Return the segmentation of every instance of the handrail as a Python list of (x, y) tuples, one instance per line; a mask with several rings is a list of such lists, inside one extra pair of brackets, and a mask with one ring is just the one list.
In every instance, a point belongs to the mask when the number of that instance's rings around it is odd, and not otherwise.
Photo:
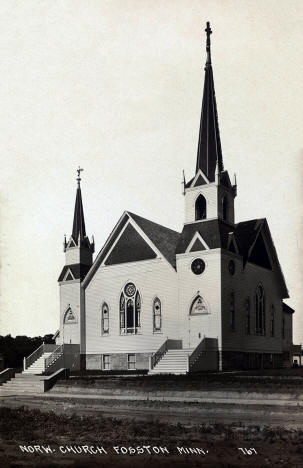
[(51, 365), (59, 356), (63, 354), (64, 350), (64, 345), (62, 344), (56, 347), (52, 353), (52, 354), (45, 359), (45, 369)]
[(193, 351), (188, 357), (188, 366), (189, 370), (190, 368), (193, 364), (195, 361), (204, 350), (205, 353), (205, 337), (204, 337)]
[(204, 336), (203, 338), (197, 346), (193, 351), (188, 357), (188, 372), (190, 369), (194, 364), (198, 357), (200, 357), (203, 353), (206, 355), (208, 351), (213, 350), (217, 350), (218, 344), (218, 340), (215, 338), (208, 338)]
[(26, 369), (34, 362), (40, 357), (42, 356), (44, 348), (44, 343), (41, 344), (36, 350), (27, 357), (24, 357), (24, 370)]
[(161, 359), (166, 352), (170, 349), (181, 349), (182, 347), (182, 340), (178, 340), (170, 339), (167, 338), (165, 341), (155, 353), (151, 356), (150, 363), (151, 370), (154, 368)]

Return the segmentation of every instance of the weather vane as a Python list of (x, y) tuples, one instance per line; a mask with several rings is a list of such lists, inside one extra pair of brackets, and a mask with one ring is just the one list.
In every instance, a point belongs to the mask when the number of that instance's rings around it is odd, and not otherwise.
[(79, 165), (77, 171), (78, 176), (77, 178), (78, 186), (80, 186), (80, 182), (81, 180), (80, 175), (81, 171), (85, 170), (82, 168), (81, 169)]

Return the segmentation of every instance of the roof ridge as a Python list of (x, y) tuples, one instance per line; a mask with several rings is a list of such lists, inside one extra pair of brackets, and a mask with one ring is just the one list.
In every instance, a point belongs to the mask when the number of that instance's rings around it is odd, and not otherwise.
[(173, 233), (180, 235), (181, 233), (165, 226), (161, 224), (155, 222), (141, 216), (136, 214), (129, 211), (127, 211), (125, 212), (131, 216), (131, 217), (135, 217), (139, 218), (144, 221), (146, 221), (162, 228)]

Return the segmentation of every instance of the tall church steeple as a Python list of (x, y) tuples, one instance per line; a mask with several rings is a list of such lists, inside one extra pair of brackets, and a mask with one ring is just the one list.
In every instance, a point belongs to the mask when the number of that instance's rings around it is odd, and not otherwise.
[(201, 115), (198, 146), (196, 168), (196, 174), (200, 168), (210, 182), (215, 181), (216, 164), (218, 164), (219, 173), (223, 171), (223, 162), (220, 137), (218, 122), (217, 110), (213, 74), (211, 59), (211, 49), (210, 36), (212, 33), (209, 22), (207, 22), (207, 26), (205, 30), (206, 34), (206, 49), (207, 55), (205, 67), (205, 75), (203, 95)]
[(230, 224), (234, 224), (234, 199), (236, 195), (236, 184), (232, 185), (227, 171), (224, 169), (218, 121), (216, 101), (211, 56), (211, 52), (210, 35), (213, 34), (208, 21), (205, 28), (206, 35), (206, 56), (204, 85), (197, 155), (195, 175), (187, 184), (184, 179), (185, 211), (185, 224), (218, 219)]

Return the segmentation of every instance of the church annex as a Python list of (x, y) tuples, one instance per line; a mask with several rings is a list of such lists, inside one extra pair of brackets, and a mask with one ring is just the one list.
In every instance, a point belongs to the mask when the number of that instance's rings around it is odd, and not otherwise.
[(210, 40), (211, 30), (207, 22), (205, 76), (196, 166), (190, 181), (184, 182), (185, 218), (181, 234), (131, 212), (124, 212), (93, 262), (94, 240), (90, 241), (86, 233), (81, 193), (79, 167), (73, 225), (71, 237), (64, 241), (65, 264), (59, 277), (60, 297), (60, 328), (56, 338), (57, 348), (48, 359), (48, 370), (54, 370), (59, 358), (64, 358), (65, 366), (75, 369), (112, 371), (147, 370), (151, 373), (184, 373), (197, 371), (279, 367), (291, 364), (292, 328), (292, 309), (282, 302), (288, 296), (288, 292), (266, 219), (254, 219), (239, 223), (235, 222), (234, 201), (237, 194), (236, 178), (231, 181), (228, 171), (224, 167), (220, 140), (211, 56)]

